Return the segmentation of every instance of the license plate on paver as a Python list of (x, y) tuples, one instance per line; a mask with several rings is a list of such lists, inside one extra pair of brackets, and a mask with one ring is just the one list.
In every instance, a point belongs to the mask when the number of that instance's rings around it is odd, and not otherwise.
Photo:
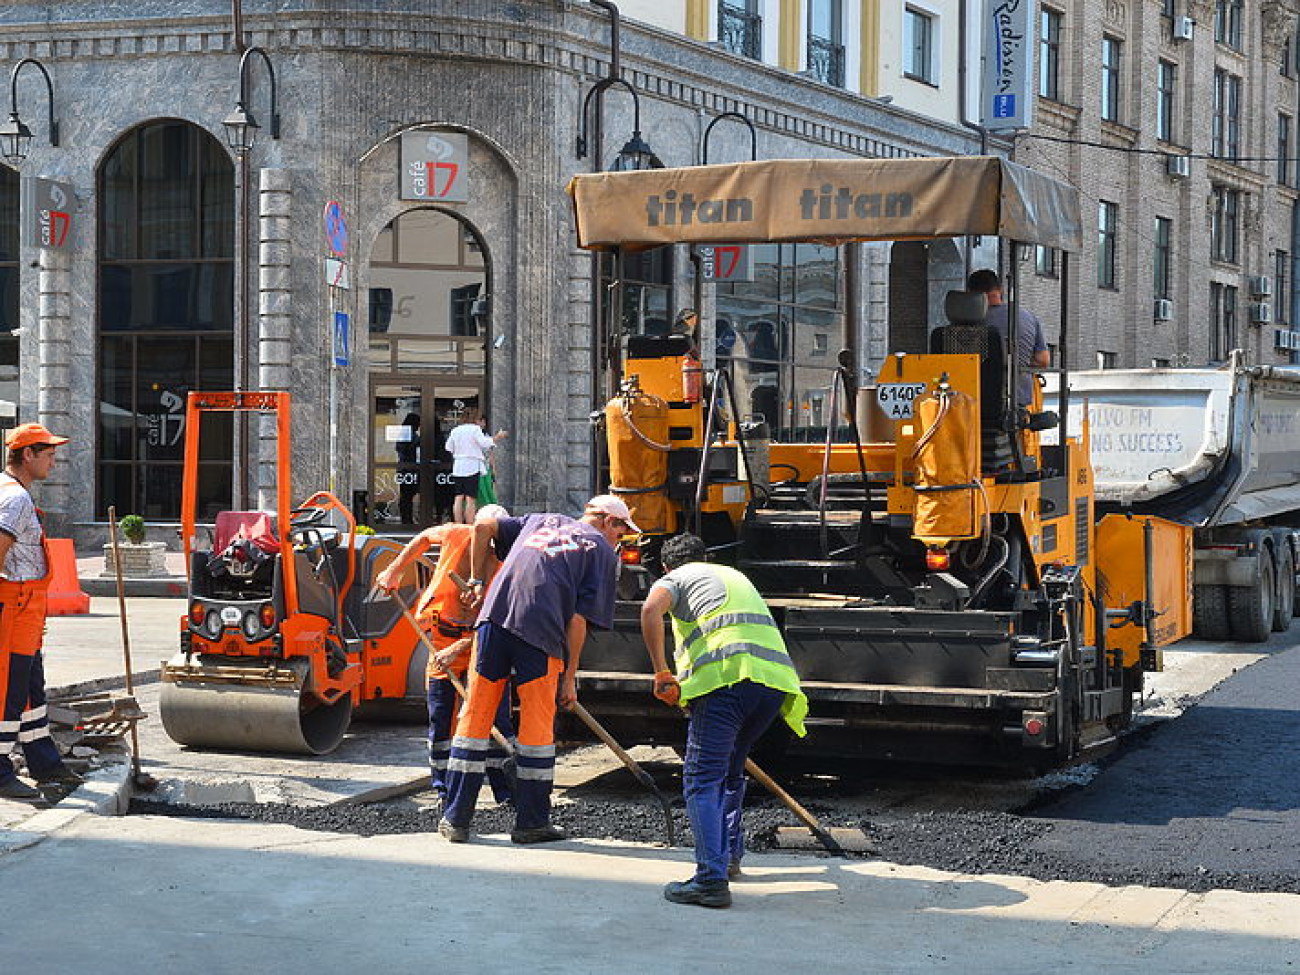
[(224, 607), (221, 611), (221, 619), (224, 624), (239, 624), (241, 617), (241, 611), (236, 607)]
[(926, 383), (884, 383), (877, 386), (876, 399), (886, 416), (892, 419), (906, 419), (913, 417), (913, 403), (926, 390)]

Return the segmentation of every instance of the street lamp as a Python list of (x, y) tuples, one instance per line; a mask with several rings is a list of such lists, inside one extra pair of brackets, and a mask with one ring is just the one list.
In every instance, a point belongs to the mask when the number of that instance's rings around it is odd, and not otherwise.
[(239, 73), (239, 97), (234, 111), (223, 120), (229, 146), (239, 156), (245, 156), (253, 148), (260, 125), (247, 107), (249, 100), (249, 66), (251, 57), (256, 54), (265, 65), (270, 83), (270, 109), (271, 113), (270, 134), (272, 139), (280, 139), (280, 116), (278, 111), (276, 79), (273, 67), (268, 55), (262, 48), (254, 46), (247, 49), (241, 58)]
[[(250, 172), (249, 157), (260, 126), (247, 106), (250, 102), (250, 67), (253, 56), (259, 57), (266, 69), (270, 84), (270, 134), (272, 139), (280, 139), (280, 125), (275, 72), (269, 57), (262, 48), (254, 46), (244, 51), (240, 61), (238, 101), (232, 113), (223, 120), (227, 141), (237, 160), (236, 199), (236, 232), (234, 262), (235, 319), (234, 368), (236, 389), (246, 391), (253, 387), (253, 351), (250, 316), (249, 229)], [(235, 507), (243, 511), (249, 507), (249, 474), (252, 469), (252, 447), (247, 412), (240, 412), (234, 428), (234, 453), (232, 474)]]
[(46, 84), (48, 99), (48, 126), (50, 145), (55, 147), (59, 146), (57, 122), (54, 117), (53, 86), (48, 72), (40, 61), (30, 58), (24, 58), (15, 65), (11, 72), (10, 84), (11, 92), (11, 105), (9, 119), (0, 126), (0, 154), (12, 165), (18, 165), (27, 157), (34, 134), (20, 117), (17, 105), (17, 83), (20, 72), (27, 65), (34, 65), (43, 76)]
[(708, 165), (708, 157), (709, 139), (715, 126), (724, 119), (733, 119), (744, 123), (749, 130), (751, 151), (750, 156), (751, 161), (755, 161), (757, 157), (757, 141), (756, 130), (751, 120), (741, 113), (732, 111), (728, 111), (721, 114), (711, 120), (704, 130), (701, 140), (701, 155), (702, 165)]
[[(634, 88), (623, 78), (610, 76), (602, 79), (595, 83), (584, 99), (576, 145), (576, 154), (580, 159), (589, 156), (589, 143), (588, 128), (593, 102), (597, 105), (598, 116), (603, 105), (603, 93), (617, 84), (627, 90), (633, 101), (633, 133), (620, 151), (611, 168), (617, 171), (622, 171), (663, 168), (663, 164), (642, 137), (641, 131), (639, 98)], [(596, 152), (599, 153), (600, 147), (596, 145)], [(598, 166), (598, 159), (593, 162)]]

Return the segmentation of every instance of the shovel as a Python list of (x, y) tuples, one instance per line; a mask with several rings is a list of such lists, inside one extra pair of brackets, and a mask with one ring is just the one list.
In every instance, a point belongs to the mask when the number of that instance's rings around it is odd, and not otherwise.
[(575, 701), (569, 708), (622, 762), (642, 785), (652, 793), (661, 805), (664, 814), (667, 847), (675, 846), (675, 829), (668, 799), (657, 787), (654, 781), (649, 775), (587, 710), (584, 706)]
[[(117, 522), (115, 505), (108, 508), (109, 530), (116, 582), (116, 591), (118, 600), (123, 652), (125, 689), (128, 696), (134, 697), (134, 688), (129, 630), (127, 618), (121, 557), (117, 532)], [(158, 787), (158, 780), (141, 769), (140, 752), (136, 722), (132, 721), (130, 725), (132, 772), (132, 784), (143, 791), (151, 791)]]

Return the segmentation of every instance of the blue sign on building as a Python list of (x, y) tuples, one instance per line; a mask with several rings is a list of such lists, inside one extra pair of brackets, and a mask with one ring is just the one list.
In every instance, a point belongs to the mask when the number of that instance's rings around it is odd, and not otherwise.
[(336, 366), (345, 367), (349, 365), (350, 336), (349, 315), (344, 312), (334, 312), (333, 341), (333, 361)]

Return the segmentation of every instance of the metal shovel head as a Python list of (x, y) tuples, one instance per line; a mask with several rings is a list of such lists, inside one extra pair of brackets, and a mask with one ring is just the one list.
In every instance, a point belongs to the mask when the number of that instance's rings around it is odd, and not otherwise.
[[(825, 850), (826, 846), (810, 828), (801, 827), (778, 827), (775, 836), (776, 848), (794, 850)], [(843, 827), (825, 827), (824, 832), (843, 850), (850, 853), (873, 854), (877, 852), (866, 835), (860, 828)]]

